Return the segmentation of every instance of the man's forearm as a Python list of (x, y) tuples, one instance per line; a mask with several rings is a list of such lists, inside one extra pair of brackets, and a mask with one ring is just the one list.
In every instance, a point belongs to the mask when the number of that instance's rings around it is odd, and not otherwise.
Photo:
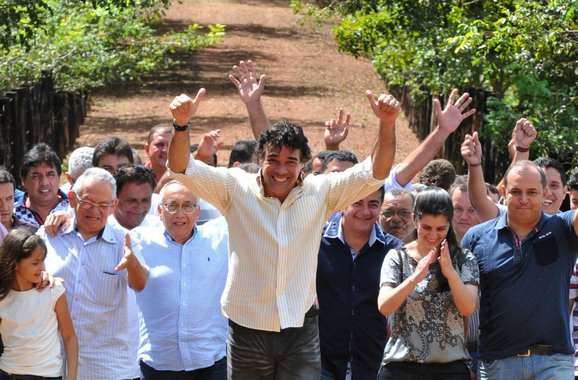
[(400, 185), (404, 186), (412, 180), (419, 171), (433, 159), (440, 150), (445, 142), (449, 134), (443, 132), (439, 126), (438, 126), (426, 138), (420, 145), (407, 156), (399, 166), (396, 175), (397, 181)]
[(188, 165), (190, 154), (190, 147), (189, 130), (180, 132), (175, 130), (172, 138), (170, 142), (168, 155), (169, 159), (167, 163), (170, 170), (177, 173), (184, 173)]
[(254, 138), (257, 140), (259, 140), (261, 133), (270, 128), (270, 124), (263, 107), (261, 101), (246, 104), (246, 106)]
[(376, 179), (384, 179), (388, 176), (394, 161), (396, 145), (395, 130), (395, 123), (387, 124), (380, 120), (378, 137), (374, 145), (374, 148), (372, 154), (373, 176)]

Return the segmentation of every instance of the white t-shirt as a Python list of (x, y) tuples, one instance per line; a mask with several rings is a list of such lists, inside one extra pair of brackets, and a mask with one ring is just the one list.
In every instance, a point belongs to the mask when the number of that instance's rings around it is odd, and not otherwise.
[(62, 376), (63, 368), (63, 359), (61, 353), (61, 346), (57, 318), (55, 311), (55, 305), (57, 301), (64, 293), (65, 289), (62, 284), (56, 284), (52, 290), (47, 288), (40, 292), (34, 288), (30, 290), (21, 292), (17, 291), (10, 291), (6, 298), (0, 301), (0, 332), (4, 345), (4, 352), (0, 358), (0, 369), (8, 373), (32, 375), (47, 377), (55, 377)]

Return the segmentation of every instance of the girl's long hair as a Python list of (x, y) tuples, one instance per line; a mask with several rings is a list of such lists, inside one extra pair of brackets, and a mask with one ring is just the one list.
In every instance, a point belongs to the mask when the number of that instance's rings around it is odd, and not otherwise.
[[(451, 258), (452, 264), (456, 269), (460, 268), (464, 261), (465, 257), (458, 241), (457, 236), (453, 228), (453, 218), (454, 210), (451, 198), (447, 191), (437, 187), (429, 187), (418, 194), (414, 206), (414, 215), (417, 221), (424, 217), (422, 216), (429, 215), (436, 216), (441, 215), (446, 216), (449, 222), (449, 226), (446, 240)], [(439, 291), (449, 291), (449, 285), (447, 279), (443, 276), (439, 264), (435, 261), (434, 271), (439, 287)]]
[(36, 248), (41, 247), (46, 255), (46, 246), (43, 240), (26, 228), (17, 228), (10, 231), (10, 233), (5, 237), (0, 246), (0, 300), (4, 299), (12, 289), (16, 276), (16, 264), (23, 259), (28, 258)]

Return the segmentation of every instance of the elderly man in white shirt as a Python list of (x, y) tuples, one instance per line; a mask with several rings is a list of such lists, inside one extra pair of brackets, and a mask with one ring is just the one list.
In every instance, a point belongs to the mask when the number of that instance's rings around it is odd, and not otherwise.
[(189, 120), (195, 113), (206, 90), (201, 89), (194, 100), (184, 95), (175, 98), (170, 106), (174, 119), (175, 133), (171, 141), (168, 166), (171, 175), (222, 212), (228, 222), (230, 238), (228, 280), (221, 302), (224, 313), (229, 317), (228, 355), (228, 373), (231, 379), (279, 378), (314, 379), (320, 376), (319, 338), (316, 317), (310, 312), (315, 298), (315, 278), (318, 250), (323, 226), (330, 215), (377, 190), (389, 173), (395, 154), (395, 121), (399, 112), (399, 103), (392, 96), (383, 94), (377, 100), (369, 90), (367, 94), (374, 113), (380, 121), (377, 139), (373, 143), (373, 151), (370, 158), (341, 173), (303, 177), (300, 169), (310, 156), (310, 149), (301, 127), (286, 121), (278, 123), (263, 133), (259, 141), (259, 152), (263, 163), (259, 174), (250, 174), (238, 169), (214, 168), (189, 158)]
[(111, 174), (101, 168), (91, 168), (78, 178), (69, 193), (70, 203), (75, 215), (72, 223), (55, 237), (48, 237), (42, 227), (38, 233), (46, 242), (48, 248), (45, 263), (48, 272), (63, 279), (67, 285), (67, 295), (70, 313), (78, 336), (79, 352), (78, 379), (135, 379), (141, 376), (134, 352), (134, 348), (138, 343), (130, 333), (129, 312), (129, 292), (143, 290), (147, 282), (148, 272), (131, 250), (130, 240), (123, 228), (107, 223), (107, 219), (117, 205), (115, 194), (116, 184)]

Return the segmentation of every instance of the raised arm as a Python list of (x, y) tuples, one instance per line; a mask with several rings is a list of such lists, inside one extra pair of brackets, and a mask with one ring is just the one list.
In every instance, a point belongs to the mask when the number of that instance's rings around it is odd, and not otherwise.
[[(529, 156), (530, 146), (537, 136), (536, 130), (531, 122), (524, 118), (522, 118), (517, 121), (512, 134), (512, 139), (509, 145), (511, 145), (513, 154), (510, 166), (516, 162), (522, 160), (528, 160)], [(502, 192), (504, 178), (502, 178), (496, 187)]]
[(267, 78), (265, 74), (261, 75), (258, 79), (252, 60), (240, 61), (239, 66), (233, 66), (233, 74), (229, 74), (229, 79), (236, 87), (239, 93), (239, 97), (246, 106), (252, 131), (255, 139), (258, 140), (262, 132), (269, 128), (270, 124), (261, 102), (261, 97), (264, 91), (266, 80)]
[[(202, 87), (198, 92), (194, 100), (184, 94), (174, 98), (169, 107), (173, 116), (175, 125), (179, 130), (175, 129), (170, 143), (168, 155), (169, 155), (168, 166), (171, 171), (178, 173), (184, 173), (188, 165), (190, 154), (190, 138), (188, 128), (189, 124), (189, 120), (196, 112), (199, 105), (205, 94), (206, 90)], [(188, 126), (185, 129), (180, 127)]]
[(396, 179), (399, 184), (404, 186), (411, 181), (420, 170), (436, 156), (451, 133), (453, 133), (465, 119), (475, 114), (475, 109), (466, 110), (473, 100), (467, 92), (458, 97), (458, 89), (452, 89), (445, 107), (442, 111), (441, 105), (438, 99), (434, 99), (434, 107), (438, 125), (426, 138), (421, 144), (408, 155), (398, 167), (396, 175)]
[(340, 145), (346, 138), (348, 134), (350, 121), (351, 117), (349, 113), (346, 114), (344, 120), (344, 112), (342, 108), (341, 108), (338, 115), (338, 119), (332, 119), (325, 122), (324, 141), (326, 150), (334, 150), (336, 151), (340, 149)]
[(478, 133), (474, 131), (473, 135), (466, 134), (464, 141), (461, 146), (461, 154), (468, 165), (468, 193), (472, 206), (476, 211), (481, 222), (489, 220), (497, 217), (499, 213), (496, 205), (491, 199), (487, 197), (487, 189), (484, 177), (481, 160), (482, 153), (481, 145), (479, 141)]
[(388, 175), (392, 166), (395, 155), (396, 144), (395, 135), (395, 122), (400, 110), (400, 104), (392, 95), (386, 94), (381, 94), (377, 100), (369, 89), (365, 92), (369, 100), (372, 111), (379, 120), (379, 127), (378, 136), (374, 143), (371, 156), (373, 168), (373, 177), (376, 179), (385, 179)]
[(204, 134), (200, 142), (197, 150), (193, 153), (193, 157), (197, 160), (207, 163), (209, 165), (213, 165), (214, 155), (223, 147), (223, 143), (220, 139), (221, 130), (213, 130)]

